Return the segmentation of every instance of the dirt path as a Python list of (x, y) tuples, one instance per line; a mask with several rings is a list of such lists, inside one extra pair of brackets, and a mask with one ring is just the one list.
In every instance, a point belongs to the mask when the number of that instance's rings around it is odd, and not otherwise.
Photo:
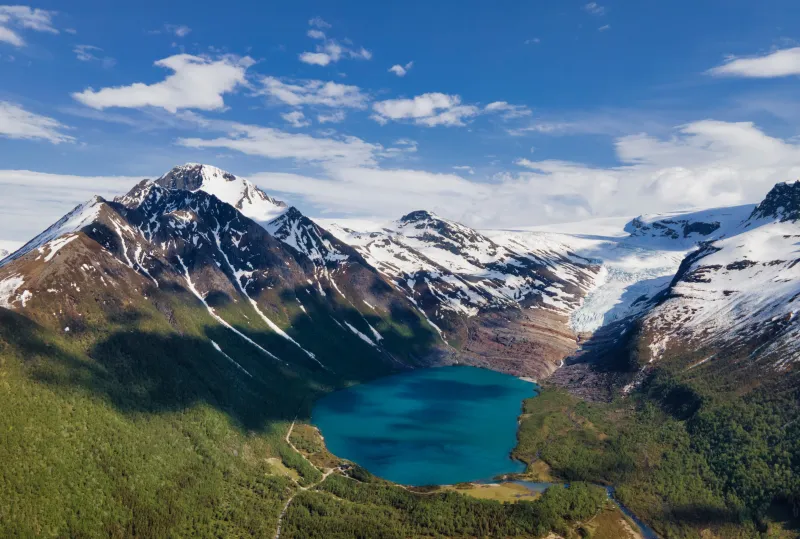
[(282, 528), (283, 520), (293, 499), (301, 492), (313, 489), (323, 482), (333, 473), (340, 470), (339, 467), (323, 470), (318, 468), (301, 452), (290, 442), (290, 437), (296, 422), (295, 418), (288, 430), (285, 439), (289, 446), (312, 466), (323, 473), (322, 478), (314, 484), (305, 487), (301, 485), (295, 480), (293, 481), (297, 484), (298, 490), (292, 494), (286, 502), (279, 516), (275, 535), (273, 539), (280, 539)]

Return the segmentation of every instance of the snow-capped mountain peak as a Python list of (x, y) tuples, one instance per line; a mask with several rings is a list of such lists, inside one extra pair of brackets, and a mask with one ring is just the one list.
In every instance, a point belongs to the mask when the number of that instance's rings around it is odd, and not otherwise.
[(708, 241), (730, 236), (739, 232), (739, 227), (755, 209), (755, 205), (749, 204), (740, 206), (645, 215), (638, 216), (629, 222), (625, 227), (625, 231), (635, 238), (652, 239), (662, 239), (676, 247), (690, 248), (702, 241)]
[(285, 202), (272, 198), (250, 181), (210, 165), (191, 163), (183, 165), (177, 166), (156, 180), (155, 183), (168, 189), (179, 189), (191, 191), (202, 190), (233, 206), (247, 216), (262, 225), (284, 213), (288, 207)]
[(800, 217), (800, 180), (793, 183), (778, 183), (771, 189), (764, 199), (753, 211), (750, 217), (751, 221), (759, 219), (774, 219), (782, 222), (789, 221), (797, 221)]

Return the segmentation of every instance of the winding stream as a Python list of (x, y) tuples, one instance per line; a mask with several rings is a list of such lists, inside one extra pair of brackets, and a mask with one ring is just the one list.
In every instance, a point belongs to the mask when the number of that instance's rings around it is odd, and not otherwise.
[[(596, 484), (594, 485), (604, 488), (610, 500), (619, 508), (621, 512), (636, 524), (641, 532), (644, 539), (659, 539), (659, 536), (648, 526), (639, 519), (625, 506), (616, 498), (614, 487)], [(532, 482), (516, 480), (511, 482), (524, 486), (532, 492), (541, 493), (550, 487), (562, 483)], [(565, 483), (564, 486), (568, 487), (569, 485)]]

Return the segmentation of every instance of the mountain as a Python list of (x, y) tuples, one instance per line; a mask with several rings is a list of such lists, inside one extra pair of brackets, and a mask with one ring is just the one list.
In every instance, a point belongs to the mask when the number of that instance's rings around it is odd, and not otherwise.
[[(0, 264), (0, 305), (19, 311), (40, 324), (76, 335), (107, 325), (123, 306), (148, 304), (146, 308), (161, 311), (160, 319), (176, 327), (168, 304), (179, 299), (206, 311), (211, 320), (253, 347), (251, 351), (291, 368), (355, 373), (360, 362), (355, 357), (370, 357), (367, 372), (374, 371), (381, 362), (386, 370), (436, 357), (439, 344), (419, 348), (394, 334), (397, 328), (408, 324), (423, 337), (429, 334), (428, 342), (440, 340), (405, 298), (399, 295), (356, 256), (334, 275), (323, 273), (304, 256), (269, 234), (265, 229), (228, 204), (202, 190), (169, 189), (146, 179), (124, 196), (110, 202), (98, 197), (75, 209)], [(218, 343), (209, 340), (209, 345), (218, 350)]]
[(557, 372), (553, 380), (587, 397), (608, 398), (624, 384), (628, 392), (656, 368), (684, 371), (717, 387), (755, 387), (772, 380), (781, 373), (794, 372), (800, 353), (796, 316), (800, 294), (797, 247), (800, 236), (798, 217), (800, 182), (776, 185), (760, 204), (635, 218), (626, 224), (627, 236), (610, 238), (564, 235), (564, 241), (582, 256), (596, 256), (603, 261), (596, 287), (588, 291), (581, 307), (574, 311), (570, 322), (582, 336), (581, 346), (566, 360), (568, 367)]
[(796, 315), (800, 307), (800, 196), (800, 181), (793, 184), (777, 184), (729, 237), (706, 244), (684, 260), (662, 302), (644, 317), (642, 331), (642, 362), (679, 361), (687, 368), (695, 368), (705, 364), (708, 370), (750, 369), (756, 364), (769, 371), (787, 371), (800, 357), (800, 329)]
[(552, 372), (563, 358), (575, 348), (575, 336), (566, 324), (570, 312), (579, 306), (581, 299), (594, 280), (599, 267), (593, 261), (565, 250), (531, 249), (521, 245), (501, 245), (478, 231), (420, 209), (375, 231), (360, 232), (344, 227), (331, 226), (331, 232), (357, 250), (367, 262), (387, 278), (421, 310), (447, 341), (475, 362), (510, 372), (542, 377)]
[(156, 180), (155, 183), (168, 189), (188, 190), (194, 192), (200, 190), (215, 196), (220, 200), (229, 204), (254, 221), (263, 224), (287, 211), (287, 204), (271, 197), (249, 181), (213, 166), (193, 163), (189, 163), (181, 166), (177, 166)]

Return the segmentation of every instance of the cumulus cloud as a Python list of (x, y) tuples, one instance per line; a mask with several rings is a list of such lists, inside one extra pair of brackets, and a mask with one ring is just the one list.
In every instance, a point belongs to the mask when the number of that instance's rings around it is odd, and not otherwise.
[(318, 105), (337, 108), (350, 108), (361, 109), (366, 108), (369, 97), (356, 86), (340, 84), (332, 81), (325, 82), (318, 80), (304, 80), (287, 82), (272, 76), (265, 76), (260, 79), (262, 86), (258, 93), (269, 96), (273, 99), (291, 106)]
[(391, 67), (388, 71), (393, 73), (399, 77), (404, 77), (413, 66), (414, 61), (410, 61), (404, 65), (396, 64)]
[(73, 98), (90, 107), (97, 109), (113, 107), (129, 108), (158, 107), (174, 113), (181, 109), (217, 110), (224, 108), (223, 94), (232, 92), (239, 86), (245, 84), (245, 71), (255, 62), (249, 57), (224, 56), (216, 60), (187, 54), (179, 54), (157, 61), (154, 65), (174, 71), (163, 81), (154, 84), (136, 83), (129, 86), (109, 87), (95, 91), (91, 88), (72, 94)]
[(98, 62), (105, 68), (111, 68), (116, 64), (116, 60), (111, 57), (97, 54), (104, 52), (100, 47), (89, 45), (76, 45), (73, 50), (78, 60), (86, 62)]
[(18, 32), (18, 29), (22, 29), (55, 34), (60, 33), (53, 25), (53, 18), (57, 12), (40, 9), (33, 9), (27, 6), (15, 5), (0, 5), (0, 42), (4, 42), (16, 47), (21, 47), (25, 46), (25, 42)]
[(15, 104), (0, 100), (0, 136), (15, 139), (39, 139), (48, 141), (54, 144), (74, 141), (74, 138), (63, 133), (63, 131), (68, 128), (53, 118), (32, 113)]
[(332, 26), (319, 17), (316, 17), (309, 20), (309, 25), (313, 27), (306, 34), (313, 39), (320, 40), (323, 42), (315, 46), (315, 52), (304, 52), (299, 55), (300, 62), (312, 65), (325, 66), (339, 61), (344, 58), (367, 60), (372, 59), (372, 53), (363, 47), (356, 48), (349, 46), (349, 40), (345, 39), (346, 46), (333, 39), (329, 39), (322, 30)]
[(710, 69), (708, 73), (715, 76), (744, 77), (751, 78), (773, 78), (800, 75), (800, 46), (776, 51), (760, 56), (743, 58), (731, 57), (724, 64)]
[(304, 114), (300, 111), (292, 111), (292, 112), (281, 114), (282, 118), (292, 125), (294, 127), (299, 128), (308, 126), (311, 122), (306, 119)]
[(319, 176), (260, 174), (254, 176), (262, 187), (302, 198), (319, 212), (347, 213), (353, 216), (374, 216), (394, 218), (408, 211), (424, 207), (473, 226), (500, 227), (530, 225), (608, 216), (629, 216), (633, 213), (657, 212), (687, 208), (732, 205), (759, 201), (774, 184), (800, 177), (800, 143), (771, 137), (751, 123), (734, 123), (706, 120), (680, 126), (668, 138), (642, 134), (620, 137), (615, 142), (618, 166), (600, 167), (566, 161), (518, 159), (518, 171), (508, 171), (485, 178), (465, 178), (455, 174), (438, 174), (420, 170), (386, 169), (378, 165), (329, 167)]
[(410, 120), (419, 125), (430, 127), (442, 125), (447, 126), (458, 126), (465, 125), (464, 120), (480, 113), (480, 109), (473, 105), (462, 105), (460, 96), (440, 93), (426, 93), (410, 99), (392, 99), (378, 102), (373, 105), (374, 114), (370, 117), (379, 123), (384, 124), (391, 120)]

